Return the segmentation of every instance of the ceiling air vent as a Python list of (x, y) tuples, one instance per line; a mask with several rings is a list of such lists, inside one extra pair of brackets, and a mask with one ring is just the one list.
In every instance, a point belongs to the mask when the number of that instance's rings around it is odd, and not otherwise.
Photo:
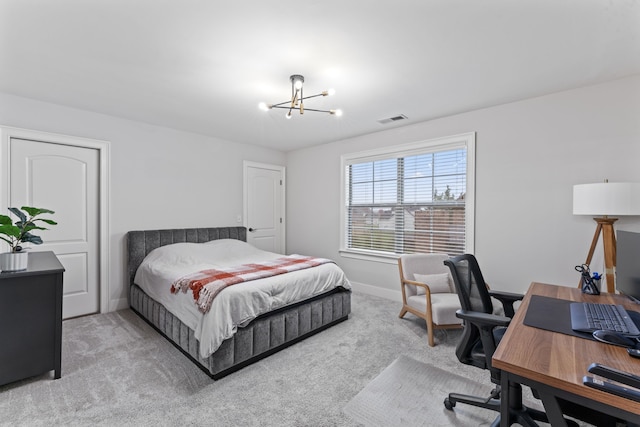
[(386, 124), (403, 120), (407, 120), (409, 118), (403, 114), (401, 114), (396, 116), (388, 118), (378, 120), (378, 122), (382, 124)]

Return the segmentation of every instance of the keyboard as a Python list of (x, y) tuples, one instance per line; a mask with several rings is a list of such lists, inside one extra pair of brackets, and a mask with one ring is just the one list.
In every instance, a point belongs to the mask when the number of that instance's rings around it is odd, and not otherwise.
[(572, 330), (590, 333), (596, 330), (607, 330), (614, 331), (623, 335), (632, 336), (640, 336), (640, 331), (629, 315), (625, 308), (620, 305), (592, 303), (570, 303), (571, 321)]

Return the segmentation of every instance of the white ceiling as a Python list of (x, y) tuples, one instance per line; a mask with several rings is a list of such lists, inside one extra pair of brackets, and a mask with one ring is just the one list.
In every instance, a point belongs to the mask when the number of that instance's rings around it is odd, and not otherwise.
[[(0, 91), (143, 122), (204, 134), (231, 141), (260, 145), (286, 151), (517, 100), (583, 86), (640, 73), (640, 0), (246, 0), (242, 1), (166, 0), (0, 0)], [(306, 101), (306, 108), (341, 108), (345, 114), (341, 117), (309, 112), (284, 119), (285, 110), (260, 111), (258, 102), (276, 103), (290, 98), (290, 74), (305, 75), (305, 96), (334, 87), (336, 95)], [(410, 119), (382, 126), (377, 120), (404, 114)]]

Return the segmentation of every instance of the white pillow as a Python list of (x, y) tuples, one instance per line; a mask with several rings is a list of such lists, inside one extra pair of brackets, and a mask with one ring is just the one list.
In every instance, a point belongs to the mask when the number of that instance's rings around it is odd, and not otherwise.
[[(450, 277), (449, 273), (442, 273), (440, 274), (429, 274), (431, 275), (414, 274), (415, 281), (426, 284), (429, 286), (431, 293), (450, 293), (452, 288), (450, 282)], [(425, 293), (424, 289), (417, 287), (417, 294), (419, 295)]]

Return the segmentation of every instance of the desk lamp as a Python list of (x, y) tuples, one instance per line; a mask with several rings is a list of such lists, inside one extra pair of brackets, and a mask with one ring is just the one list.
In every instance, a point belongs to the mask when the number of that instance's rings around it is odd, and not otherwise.
[(601, 232), (603, 237), (606, 282), (607, 286), (607, 292), (615, 293), (615, 283), (614, 268), (616, 264), (616, 241), (613, 224), (618, 220), (617, 216), (640, 215), (640, 183), (609, 183), (606, 179), (604, 183), (573, 185), (573, 215), (592, 215), (597, 223), (596, 229), (585, 264), (590, 264)]

